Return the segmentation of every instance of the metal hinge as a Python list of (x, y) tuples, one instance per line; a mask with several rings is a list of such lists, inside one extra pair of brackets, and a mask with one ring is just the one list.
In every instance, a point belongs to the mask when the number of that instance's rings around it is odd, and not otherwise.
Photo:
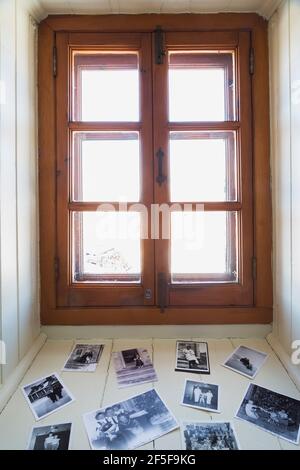
[(252, 276), (253, 280), (256, 280), (257, 276), (257, 261), (256, 257), (253, 257), (252, 260)]
[(56, 78), (57, 74), (57, 47), (55, 46), (53, 46), (53, 77)]
[(159, 26), (157, 26), (154, 32), (155, 36), (155, 63), (159, 65), (164, 63), (165, 50), (164, 49), (164, 34), (162, 28)]
[(250, 75), (253, 75), (254, 73), (254, 49), (255, 48), (251, 47), (249, 53), (249, 71)]
[(59, 278), (60, 266), (60, 261), (58, 257), (55, 257), (54, 260), (54, 268), (56, 282)]

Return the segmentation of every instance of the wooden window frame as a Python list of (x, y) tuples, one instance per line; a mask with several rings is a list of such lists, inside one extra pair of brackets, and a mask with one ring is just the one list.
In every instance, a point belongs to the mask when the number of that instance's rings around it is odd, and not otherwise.
[[(271, 257), (272, 235), (269, 146), (269, 100), (267, 22), (255, 14), (206, 14), (204, 15), (139, 15), (73, 16), (64, 15), (50, 16), (41, 23), (39, 29), (39, 181), (40, 203), (40, 259), (41, 281), (41, 318), (43, 324), (188, 324), (232, 324), (259, 323), (264, 324), (272, 322), (272, 276)], [(57, 178), (62, 168), (57, 167), (56, 155), (59, 136), (52, 130), (56, 128), (58, 119), (66, 119), (56, 114), (55, 102), (56, 84), (53, 69), (57, 33), (62, 32), (72, 35), (74, 41), (82, 33), (89, 33), (90, 40), (99, 33), (129, 33), (153, 32), (158, 24), (167, 32), (204, 32), (211, 33), (219, 31), (226, 33), (248, 31), (251, 35), (251, 48), (248, 52), (254, 51), (255, 61), (255, 70), (251, 76), (252, 110), (253, 196), (254, 256), (252, 268), (253, 272), (254, 292), (253, 305), (237, 306), (169, 307), (162, 313), (160, 308), (155, 306), (89, 307), (57, 307), (56, 279), (59, 272), (63, 267), (58, 265), (56, 247), (57, 226), (56, 211), (56, 192)], [(57, 63), (58, 70), (61, 64)]]

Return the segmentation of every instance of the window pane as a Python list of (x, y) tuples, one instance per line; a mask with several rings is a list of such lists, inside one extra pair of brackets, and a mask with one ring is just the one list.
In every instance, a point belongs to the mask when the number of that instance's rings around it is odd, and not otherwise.
[(112, 54), (96, 53), (92, 55), (82, 54), (75, 53), (74, 58), (74, 70), (75, 94), (73, 106), (75, 120), (86, 121), (139, 121), (139, 86), (138, 57), (136, 53)]
[(236, 167), (235, 144), (235, 134), (232, 132), (172, 132), (170, 136), (170, 193), (171, 201), (175, 202), (212, 201), (223, 201), (236, 200)]
[(74, 133), (74, 152), (73, 163), (74, 199), (82, 201), (95, 201), (110, 202), (128, 201), (132, 202), (139, 201), (140, 195), (139, 142), (139, 133), (113, 132), (94, 133)]
[(73, 224), (73, 248), (74, 258), (73, 269), (75, 281), (113, 282), (140, 282), (141, 276), (141, 226), (140, 213), (136, 212), (82, 212), (80, 213), (74, 213)]
[(178, 283), (207, 282), (236, 282), (238, 279), (238, 271), (236, 258), (237, 236), (237, 212), (185, 212), (172, 212), (171, 217), (171, 264), (172, 282)]
[(233, 62), (231, 53), (218, 53), (220, 54), (188, 52), (189, 53), (170, 53), (169, 58), (169, 120), (174, 122), (199, 121), (222, 121), (234, 119), (233, 106), (234, 93), (233, 70)]

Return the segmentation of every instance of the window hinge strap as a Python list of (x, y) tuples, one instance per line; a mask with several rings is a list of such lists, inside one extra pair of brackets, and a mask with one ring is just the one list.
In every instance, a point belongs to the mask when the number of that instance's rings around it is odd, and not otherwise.
[(54, 267), (55, 277), (56, 281), (58, 281), (60, 272), (60, 261), (58, 257), (55, 257), (54, 260)]
[(254, 59), (255, 61), (254, 52), (254, 48), (252, 47), (250, 48), (249, 57), (249, 71), (250, 75), (253, 75), (254, 73)]
[(257, 278), (257, 261), (256, 257), (253, 257), (252, 260), (252, 276), (253, 280), (256, 280)]
[(155, 63), (159, 65), (163, 64), (164, 62), (165, 51), (164, 48), (164, 34), (162, 28), (159, 26), (157, 26), (154, 32), (155, 36)]
[(55, 44), (53, 47), (53, 77), (56, 78), (57, 74), (57, 48)]

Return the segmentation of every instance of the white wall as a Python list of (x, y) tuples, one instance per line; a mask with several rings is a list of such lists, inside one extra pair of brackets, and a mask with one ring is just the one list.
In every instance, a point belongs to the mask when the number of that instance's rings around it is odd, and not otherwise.
[(270, 45), (271, 110), (272, 146), (272, 174), (274, 233), (274, 290), (275, 296), (274, 303), (275, 309), (274, 332), (287, 354), (290, 354), (292, 341), (300, 338), (300, 0), (285, 0), (270, 21), (269, 31)]
[(38, 291), (38, 259), (37, 218), (38, 214), (37, 193), (36, 76), (36, 60), (37, 34), (36, 25), (30, 13), (35, 14), (36, 1), (31, 0), (0, 0), (0, 69), (1, 91), (0, 118), (0, 338), (5, 342), (7, 362), (1, 369), (1, 381), (4, 382), (29, 349), (39, 332)]

